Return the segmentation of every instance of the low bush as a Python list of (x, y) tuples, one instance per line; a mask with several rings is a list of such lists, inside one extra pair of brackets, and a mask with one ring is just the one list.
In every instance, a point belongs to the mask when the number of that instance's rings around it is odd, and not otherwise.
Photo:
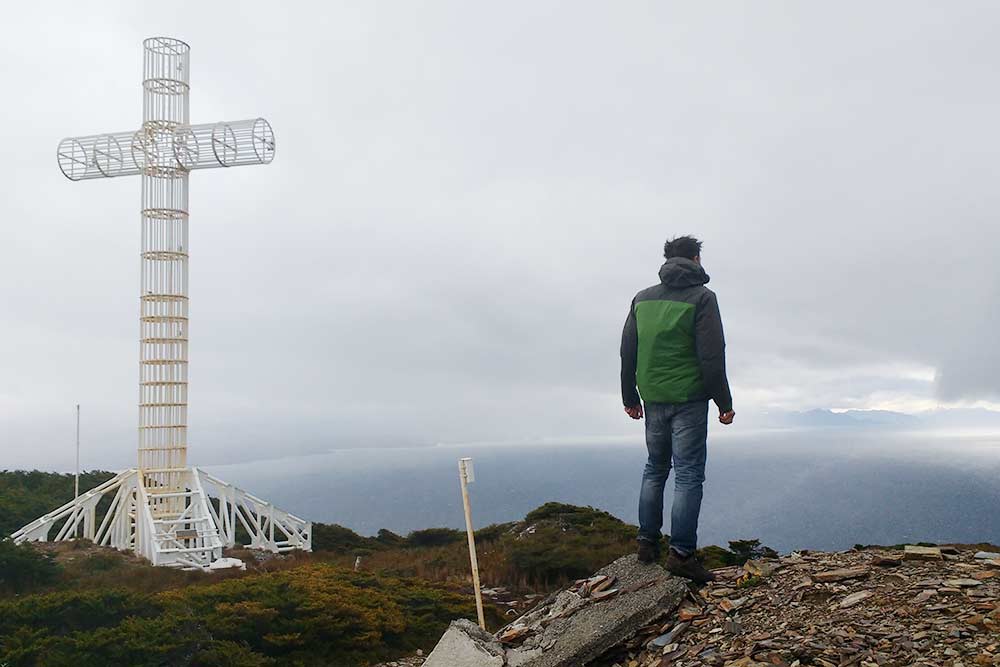
[(38, 588), (54, 581), (61, 570), (52, 557), (47, 554), (37, 551), (29, 545), (17, 545), (9, 539), (2, 539), (0, 543), (0, 592), (11, 593), (19, 593)]
[(406, 539), (406, 547), (431, 547), (442, 546), (461, 542), (466, 539), (466, 535), (464, 531), (445, 528), (431, 528), (411, 532)]
[(312, 531), (313, 548), (317, 551), (327, 551), (340, 554), (357, 555), (365, 555), (386, 546), (375, 539), (362, 536), (340, 525), (332, 524), (314, 523)]
[[(61, 592), (0, 600), (0, 664), (35, 667), (127, 665), (289, 665), (347, 667), (392, 658), (420, 649), (429, 650), (453, 618), (476, 616), (473, 597), (438, 584), (342, 568), (326, 563), (313, 563), (292, 569), (150, 594), (122, 590), (106, 591)], [(499, 611), (487, 608), (494, 628), (502, 622)]]

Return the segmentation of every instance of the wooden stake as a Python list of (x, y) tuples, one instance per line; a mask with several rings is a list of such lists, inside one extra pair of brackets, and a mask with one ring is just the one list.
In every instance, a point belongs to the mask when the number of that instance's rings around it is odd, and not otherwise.
[(465, 515), (471, 566), (479, 624), (482, 629), (486, 629), (481, 591), (477, 555), (473, 527), (470, 502), (467, 485), (470, 481), (474, 481), (474, 474), (470, 474), (472, 458), (461, 458), (459, 462), (460, 481)]

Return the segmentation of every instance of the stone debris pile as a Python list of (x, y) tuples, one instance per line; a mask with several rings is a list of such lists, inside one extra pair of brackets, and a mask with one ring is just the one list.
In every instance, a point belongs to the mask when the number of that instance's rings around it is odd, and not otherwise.
[(741, 568), (716, 570), (717, 581), (691, 593), (670, 621), (641, 628), (637, 635), (592, 664), (596, 667), (796, 667), (807, 665), (826, 667), (887, 667), (917, 665), (953, 667), (1000, 666), (1000, 554), (948, 547), (906, 546), (902, 551), (873, 549), (837, 553), (799, 552), (763, 563), (751, 561)]
[(390, 665), (436, 667), (820, 667), (1000, 667), (1000, 552), (960, 547), (907, 546), (901, 550), (870, 549), (833, 553), (801, 551), (770, 560), (750, 560), (744, 566), (715, 570), (717, 581), (699, 589), (671, 576), (656, 565), (640, 565), (633, 555), (617, 560), (597, 574), (543, 600), (538, 606), (492, 636), (468, 621), (455, 621), (424, 664), (422, 656)]
[(516, 617), (537, 605), (539, 601), (543, 599), (544, 595), (532, 594), (521, 596), (514, 594), (509, 588), (499, 586), (490, 588), (483, 588), (481, 592), (484, 598), (499, 608), (504, 609), (505, 616), (509, 617)]

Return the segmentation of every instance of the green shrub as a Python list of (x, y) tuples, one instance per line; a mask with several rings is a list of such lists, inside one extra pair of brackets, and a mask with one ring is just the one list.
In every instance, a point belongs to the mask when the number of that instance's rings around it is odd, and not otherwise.
[(526, 515), (521, 531), (514, 530), (503, 537), (503, 543), (509, 550), (509, 557), (514, 568), (536, 586), (546, 588), (574, 579), (588, 576), (611, 561), (634, 550), (636, 529), (610, 514), (590, 507), (580, 507), (558, 503), (548, 503)]
[(555, 502), (549, 502), (530, 512), (525, 517), (524, 522), (528, 524), (546, 520), (551, 520), (577, 526), (591, 526), (597, 523), (609, 522), (613, 524), (625, 525), (622, 521), (609, 513), (589, 506), (584, 507)]
[(380, 529), (377, 534), (376, 541), (385, 546), (394, 547), (404, 546), (407, 539), (387, 529)]
[(506, 523), (502, 524), (492, 524), (476, 531), (475, 532), (475, 537), (477, 544), (484, 544), (490, 542), (494, 542), (500, 539), (504, 535), (510, 532), (516, 524), (512, 523)]
[(52, 557), (47, 554), (38, 551), (28, 544), (17, 545), (9, 539), (2, 539), (0, 543), (0, 592), (9, 592), (20, 593), (50, 583), (58, 576), (60, 569)]
[[(38, 471), (6, 471), (0, 471), (0, 535), (9, 535), (29, 522), (72, 500), (74, 496), (74, 476), (70, 474), (49, 473)], [(113, 477), (114, 473), (102, 471), (81, 472), (80, 479), (80, 490), (91, 489)], [(105, 498), (98, 507), (99, 513), (110, 504), (110, 498)]]
[(313, 550), (318, 551), (329, 551), (340, 554), (353, 555), (365, 555), (385, 546), (373, 538), (362, 536), (345, 527), (335, 524), (314, 523), (312, 529)]
[(726, 549), (715, 545), (711, 545), (698, 550), (698, 555), (702, 560), (705, 567), (711, 569), (729, 566), (734, 564), (734, 554)]
[(760, 540), (742, 540), (730, 541), (728, 550), (721, 547), (712, 545), (699, 550), (699, 555), (704, 562), (706, 567), (713, 568), (743, 565), (747, 560), (763, 558), (774, 558), (778, 556), (777, 552), (766, 546), (761, 545)]
[(126, 618), (134, 616), (153, 616), (158, 610), (148, 596), (121, 590), (104, 591), (62, 592), (32, 595), (0, 601), (0, 638), (20, 627), (27, 627), (35, 630), (43, 629), (51, 633), (63, 634), (80, 631), (90, 631), (105, 626), (118, 624)]
[[(265, 573), (151, 594), (116, 591), (62, 592), (0, 600), (0, 663), (16, 667), (199, 665), (253, 667), (275, 664), (346, 667), (395, 658), (420, 648), (429, 650), (454, 618), (475, 616), (474, 599), (439, 584), (352, 570), (325, 563), (314, 563), (283, 571)], [(500, 613), (489, 606), (486, 613), (495, 625), (501, 621)]]
[(462, 531), (446, 528), (430, 528), (411, 532), (406, 539), (406, 545), (410, 547), (429, 547), (442, 546), (455, 543), (466, 539), (466, 534)]
[[(108, 550), (90, 554), (86, 557), (82, 564), (83, 569), (92, 572), (108, 572), (116, 569), (121, 566), (124, 557), (119, 553)], [(84, 543), (81, 540), (77, 542)]]
[(748, 560), (763, 558), (773, 558), (778, 556), (777, 552), (768, 547), (761, 545), (760, 541), (756, 539), (750, 540), (738, 540), (729, 542), (729, 549), (734, 555), (734, 560), (732, 564), (741, 565)]

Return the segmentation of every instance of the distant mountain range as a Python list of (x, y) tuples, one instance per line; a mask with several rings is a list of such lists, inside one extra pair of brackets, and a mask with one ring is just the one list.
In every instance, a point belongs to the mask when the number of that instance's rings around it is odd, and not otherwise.
[(979, 408), (939, 409), (912, 414), (882, 410), (858, 410), (834, 411), (827, 409), (816, 409), (799, 412), (770, 412), (762, 416), (762, 422), (767, 425), (776, 427), (815, 428), (877, 428), (927, 430), (945, 429), (949, 430), (964, 429), (996, 429), (1000, 432), (1000, 412)]

